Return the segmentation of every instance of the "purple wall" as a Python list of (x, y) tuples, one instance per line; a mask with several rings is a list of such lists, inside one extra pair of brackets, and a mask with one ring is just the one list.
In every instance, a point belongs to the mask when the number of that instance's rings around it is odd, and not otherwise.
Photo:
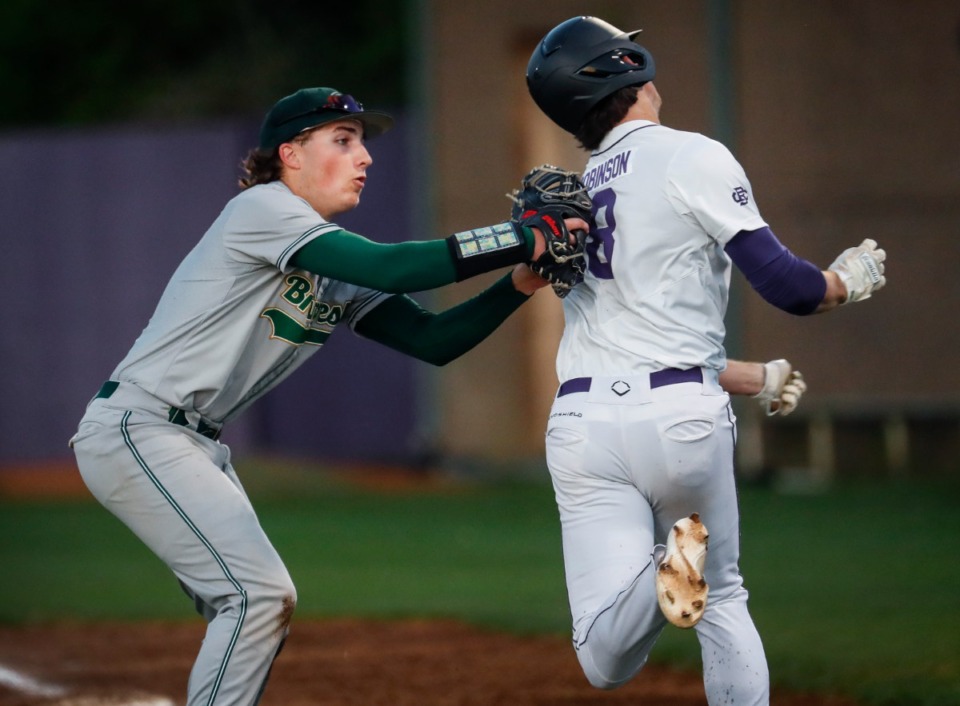
[[(0, 463), (70, 457), (67, 444), (85, 405), (145, 325), (171, 272), (237, 190), (235, 183), (239, 161), (256, 137), (256, 125), (232, 123), (182, 130), (156, 130), (141, 126), (85, 131), (48, 131), (0, 135), (0, 160), (9, 166), (0, 179), (0, 207), (4, 231), (0, 261), (0, 331), (0, 391), (6, 403), (0, 413)], [(416, 367), (420, 364), (353, 335), (344, 327), (311, 361), (229, 427), (223, 438), (236, 449), (335, 459), (404, 461), (414, 453), (412, 437), (416, 424)], [(343, 226), (384, 242), (410, 238), (410, 208), (407, 190), (407, 134), (402, 126), (369, 144), (375, 161), (361, 207), (340, 221)]]

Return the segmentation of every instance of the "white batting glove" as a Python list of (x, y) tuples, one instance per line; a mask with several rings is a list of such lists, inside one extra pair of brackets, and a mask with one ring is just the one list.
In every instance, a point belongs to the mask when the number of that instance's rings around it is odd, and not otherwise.
[(764, 364), (764, 384), (762, 390), (753, 398), (758, 400), (768, 416), (780, 415), (785, 416), (795, 410), (807, 387), (800, 372), (793, 369), (791, 364), (785, 359), (777, 359)]
[(844, 303), (850, 303), (868, 299), (873, 293), (885, 285), (884, 266), (886, 255), (885, 251), (877, 248), (877, 242), (871, 239), (866, 239), (858, 246), (844, 250), (830, 266), (829, 270), (837, 274), (847, 289), (847, 297)]

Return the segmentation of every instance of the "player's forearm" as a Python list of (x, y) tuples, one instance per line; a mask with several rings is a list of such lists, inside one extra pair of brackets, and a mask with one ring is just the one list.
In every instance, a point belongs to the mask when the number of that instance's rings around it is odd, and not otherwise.
[(547, 280), (534, 273), (529, 264), (518, 264), (513, 269), (511, 273), (512, 283), (516, 291), (529, 296), (549, 284)]
[(719, 374), (719, 384), (728, 394), (753, 396), (757, 394), (763, 389), (765, 376), (763, 363), (728, 360), (726, 369)]
[[(316, 238), (295, 253), (291, 260), (291, 264), (319, 275), (385, 292), (400, 293), (424, 291), (453, 283), (463, 278), (453, 256), (447, 239), (424, 241), (410, 241), (392, 244), (376, 243), (346, 230), (338, 230)], [(527, 259), (533, 254), (534, 236), (529, 229), (523, 229), (525, 246), (511, 252), (507, 257), (511, 264)], [(491, 266), (487, 261), (474, 274), (501, 266), (496, 260)]]
[(822, 313), (833, 309), (846, 302), (848, 294), (846, 288), (836, 273), (831, 271), (822, 271), (826, 282), (826, 291), (822, 301), (814, 313)]
[(816, 312), (824, 298), (826, 286), (822, 273), (815, 265), (795, 255), (782, 245), (770, 229), (766, 227), (750, 231), (742, 231), (732, 238), (724, 250), (747, 279), (753, 289), (769, 303), (788, 313), (796, 315), (808, 315)]
[(759, 402), (768, 416), (791, 414), (796, 408), (807, 387), (801, 373), (793, 368), (787, 359), (776, 359), (766, 363), (748, 362), (728, 360), (727, 367), (719, 376), (720, 385), (729, 394), (750, 396)]
[(467, 352), (487, 337), (514, 311), (529, 298), (516, 290), (512, 273), (503, 277), (478, 295), (443, 312), (435, 313), (425, 310), (409, 297), (403, 295), (391, 297), (357, 322), (356, 333), (379, 342), (398, 351), (434, 365), (444, 365)]
[(750, 231), (741, 231), (726, 244), (725, 251), (752, 286), (766, 301), (789, 313), (803, 315), (827, 312), (845, 303), (865, 300), (885, 285), (885, 251), (879, 248), (874, 240), (866, 239), (859, 246), (845, 250), (827, 270), (820, 270), (811, 263), (794, 255), (780, 243), (769, 228), (765, 227)]

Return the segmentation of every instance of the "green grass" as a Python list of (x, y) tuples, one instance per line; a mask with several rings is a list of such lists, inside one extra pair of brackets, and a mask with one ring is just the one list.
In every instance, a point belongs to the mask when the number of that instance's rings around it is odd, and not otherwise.
[(391, 617), (407, 615), (455, 616), (529, 633), (569, 630), (556, 516), (544, 487), (477, 488), (471, 491), (394, 496), (332, 493), (324, 497), (304, 499), (291, 506), (286, 500), (267, 501), (260, 504), (261, 521), (288, 564), (299, 591), (298, 613), (323, 615), (356, 614)]
[[(744, 547), (743, 571), (756, 598), (750, 605), (772, 664), (778, 665), (777, 677), (787, 684), (851, 690), (872, 701), (904, 705), (913, 703), (960, 704), (960, 608), (956, 597), (960, 581), (960, 562), (953, 550), (960, 532), (957, 488), (863, 483), (813, 497), (782, 497), (762, 495), (748, 503), (743, 524)], [(921, 701), (916, 691), (925, 684), (929, 686), (929, 700)]]
[[(873, 481), (843, 485), (821, 494), (785, 495), (752, 486), (741, 491), (743, 562), (752, 613), (763, 638), (774, 682), (790, 688), (845, 693), (875, 704), (937, 706), (960, 703), (960, 611), (957, 607), (960, 565), (952, 550), (960, 531), (960, 485), (894, 484)], [(300, 468), (240, 468), (268, 534), (285, 559), (299, 589), (298, 619), (347, 615), (375, 617), (443, 616), (521, 633), (569, 633), (557, 515), (549, 484), (501, 483), (397, 493), (362, 491)], [(70, 619), (195, 619), (191, 607), (166, 569), (120, 523), (93, 502), (0, 502), (0, 622), (31, 622)], [(699, 649), (693, 632), (668, 629), (655, 650), (653, 659), (698, 669)]]

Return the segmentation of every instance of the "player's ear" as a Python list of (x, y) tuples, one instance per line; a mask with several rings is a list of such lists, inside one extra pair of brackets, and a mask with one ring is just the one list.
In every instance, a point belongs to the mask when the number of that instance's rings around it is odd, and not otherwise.
[(299, 153), (294, 142), (284, 142), (277, 148), (279, 157), (283, 165), (290, 168), (296, 169), (300, 167)]

